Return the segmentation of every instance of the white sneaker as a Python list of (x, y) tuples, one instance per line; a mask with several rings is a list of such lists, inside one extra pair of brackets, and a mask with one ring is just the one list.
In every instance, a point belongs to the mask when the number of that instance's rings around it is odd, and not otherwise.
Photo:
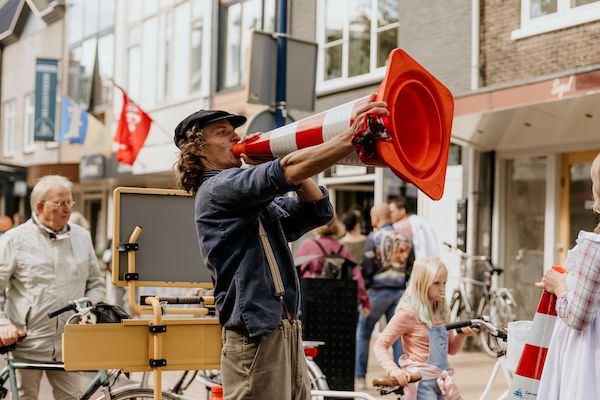
[(355, 379), (355, 390), (359, 391), (363, 390), (367, 388), (366, 381), (366, 380), (363, 376), (362, 378), (358, 377), (356, 378)]

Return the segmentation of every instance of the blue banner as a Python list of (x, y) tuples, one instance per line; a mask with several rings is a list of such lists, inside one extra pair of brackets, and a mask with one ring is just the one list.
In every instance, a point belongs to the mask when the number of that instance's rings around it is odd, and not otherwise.
[(35, 88), (35, 111), (34, 140), (39, 141), (54, 141), (55, 132), (56, 96), (58, 65), (58, 60), (46, 59), (36, 59), (36, 65)]
[(73, 143), (84, 144), (86, 139), (88, 123), (88, 113), (75, 103), (67, 96), (63, 96), (62, 105), (62, 114), (61, 127), (58, 142), (60, 143), (69, 142)]

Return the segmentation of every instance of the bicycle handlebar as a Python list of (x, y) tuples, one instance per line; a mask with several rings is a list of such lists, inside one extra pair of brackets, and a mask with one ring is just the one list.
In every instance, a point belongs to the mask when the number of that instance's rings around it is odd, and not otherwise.
[(490, 273), (500, 275), (505, 269), (495, 267), (492, 262), (491, 257), (487, 256), (480, 256), (470, 255), (464, 252), (456, 246), (447, 242), (443, 242), (444, 245), (450, 249), (454, 250), (463, 260), (470, 259), (474, 261), (478, 261), (485, 262), (485, 266)]
[[(374, 378), (372, 382), (373, 386), (390, 387), (394, 387), (399, 386), (398, 382), (394, 378), (386, 377), (382, 377), (378, 378)], [(415, 374), (411, 373), (410, 375), (409, 382), (410, 383), (416, 382), (422, 379), (422, 376), (419, 374)]]
[(507, 334), (503, 331), (499, 329), (491, 323), (483, 319), (473, 319), (471, 320), (459, 321), (446, 325), (447, 330), (457, 329), (458, 332), (460, 328), (469, 326), (482, 327), (488, 330), (492, 336), (496, 337), (504, 341), (507, 341)]
[(55, 310), (48, 313), (48, 318), (53, 318), (65, 312), (73, 310), (76, 310), (76, 306), (74, 302), (69, 302), (68, 304), (60, 308)]
[(446, 325), (446, 330), (450, 331), (451, 330), (466, 327), (472, 326), (473, 324), (472, 320), (467, 320), (463, 321), (459, 321)]
[(27, 337), (27, 334), (26, 334), (22, 336), (19, 336), (17, 342), (13, 343), (9, 345), (4, 345), (0, 346), (0, 354), (4, 354), (11, 350), (15, 349), (17, 343), (22, 341), (23, 339)]
[(78, 299), (71, 301), (66, 305), (55, 310), (49, 312), (48, 315), (49, 318), (53, 318), (61, 314), (72, 310), (77, 312), (78, 314), (83, 315), (88, 312), (89, 312), (90, 308), (84, 308), (82, 303), (89, 303), (91, 307), (92, 303), (91, 300), (85, 297), (83, 297)]

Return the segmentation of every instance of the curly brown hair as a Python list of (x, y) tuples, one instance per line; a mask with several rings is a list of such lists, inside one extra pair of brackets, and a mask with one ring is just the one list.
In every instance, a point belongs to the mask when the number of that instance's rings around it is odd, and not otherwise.
[(186, 140), (180, 146), (180, 152), (178, 160), (176, 163), (176, 172), (179, 185), (186, 191), (195, 195), (201, 183), (201, 177), (203, 170), (200, 156), (198, 154), (198, 150), (203, 144), (205, 139), (202, 134), (204, 129), (193, 127), (186, 132)]

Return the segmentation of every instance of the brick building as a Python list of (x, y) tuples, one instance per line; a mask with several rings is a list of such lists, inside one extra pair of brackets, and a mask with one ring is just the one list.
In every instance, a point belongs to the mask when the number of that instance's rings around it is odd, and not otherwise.
[(520, 318), (530, 318), (540, 293), (532, 288), (532, 283), (540, 278), (544, 269), (564, 262), (567, 250), (572, 247), (580, 229), (591, 230), (597, 223), (591, 210), (592, 198), (589, 170), (591, 162), (600, 149), (598, 93), (600, 84), (600, 1), (587, 0), (567, 1), (513, 0), (507, 1), (481, 0), (480, 25), (480, 88), (457, 99), (453, 136), (488, 156), (486, 164), (493, 173), (493, 179), (477, 188), (483, 204), (488, 204), (493, 223), (491, 242), (493, 256), (506, 270), (504, 283), (515, 290), (518, 302), (522, 305)]

